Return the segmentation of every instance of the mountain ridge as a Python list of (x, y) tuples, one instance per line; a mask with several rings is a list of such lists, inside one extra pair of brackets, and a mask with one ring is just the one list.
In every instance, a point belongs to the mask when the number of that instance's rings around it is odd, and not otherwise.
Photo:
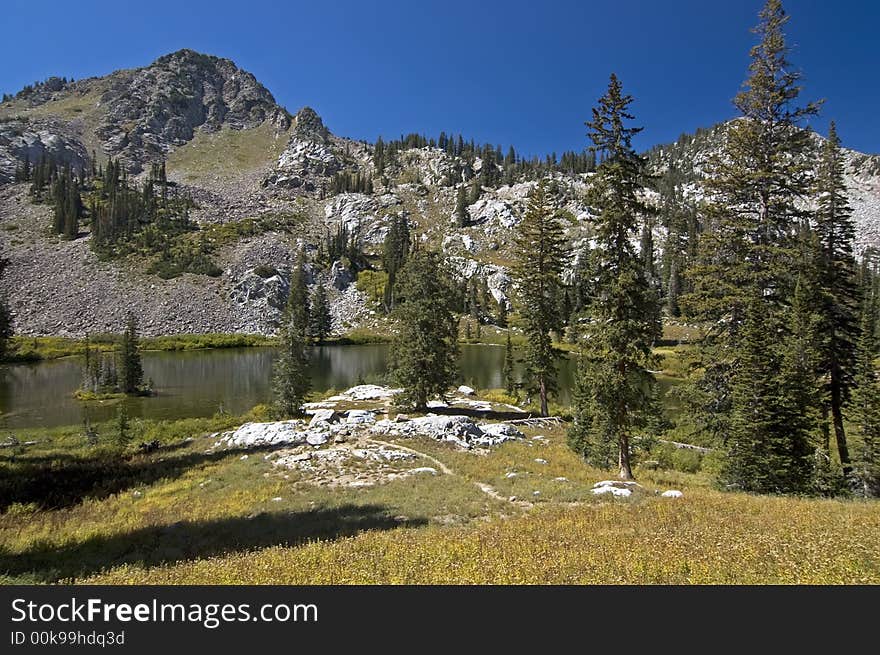
[[(377, 262), (390, 221), (404, 218), (421, 240), (443, 251), (462, 283), (482, 285), (497, 305), (509, 303), (511, 231), (522, 215), (528, 194), (540, 176), (554, 176), (567, 217), (566, 235), (576, 249), (591, 238), (590, 210), (584, 199), (590, 181), (589, 161), (533, 162), (458, 140), (415, 137), (373, 144), (332, 134), (315, 110), (304, 106), (294, 116), (278, 103), (267, 88), (232, 61), (184, 49), (162, 56), (148, 66), (77, 81), (51, 78), (0, 104), (0, 255), (11, 261), (0, 290), (9, 297), (17, 333), (74, 335), (122, 329), (125, 307), (144, 317), (144, 334), (187, 332), (275, 332), (291, 260), (300, 247), (316, 255), (328, 236), (343, 227), (359, 238), (368, 261)], [(89, 233), (69, 242), (45, 234), (51, 219), (49, 206), (28, 204), (27, 185), (13, 182), (15, 171), (26, 156), (33, 164), (42, 156), (51, 156), (77, 170), (112, 157), (123, 164), (134, 178), (143, 179), (152, 163), (166, 162), (169, 181), (195, 201), (191, 213), (222, 274), (215, 278), (186, 273), (167, 280), (146, 273), (148, 258), (135, 255), (108, 263), (89, 249)], [(847, 150), (847, 180), (858, 229), (857, 248), (880, 247), (880, 157)], [(312, 281), (330, 287), (335, 332), (358, 327), (387, 328), (367, 290), (352, 284), (357, 272), (341, 261), (315, 273)], [(688, 172), (679, 183), (685, 193), (698, 200), (699, 164), (716, 145), (717, 125), (646, 152), (656, 171), (673, 157)], [(85, 281), (72, 296), (65, 293), (71, 269)], [(277, 280), (260, 276), (261, 270), (276, 270)], [(663, 243), (663, 227), (656, 226), (655, 243)]]

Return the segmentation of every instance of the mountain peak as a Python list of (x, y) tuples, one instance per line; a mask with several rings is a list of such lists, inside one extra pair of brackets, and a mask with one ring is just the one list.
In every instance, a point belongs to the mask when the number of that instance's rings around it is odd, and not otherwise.
[(287, 112), (277, 104), (271, 93), (250, 73), (240, 68), (231, 60), (197, 52), (191, 49), (182, 49), (160, 57), (149, 66), (116, 76), (111, 87), (102, 95), (101, 102), (107, 110), (95, 133), (104, 143), (104, 151), (109, 155), (122, 158), (133, 173), (141, 170), (146, 163), (163, 158), (172, 147), (182, 145), (192, 139), (196, 131), (213, 132), (225, 127), (233, 129), (247, 129), (268, 121), (279, 129), (287, 129), (291, 123)]

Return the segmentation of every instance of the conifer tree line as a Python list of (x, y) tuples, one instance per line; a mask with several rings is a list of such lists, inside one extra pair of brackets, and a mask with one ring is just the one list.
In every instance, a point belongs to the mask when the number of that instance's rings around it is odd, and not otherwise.
[(137, 318), (130, 312), (126, 318), (126, 326), (121, 336), (118, 349), (109, 353), (92, 349), (87, 335), (84, 352), (84, 362), (80, 390), (92, 394), (102, 394), (123, 393), (129, 395), (148, 395), (152, 393), (153, 380), (145, 380), (140, 351), (140, 341)]
[[(539, 179), (551, 172), (561, 172), (573, 175), (594, 171), (597, 162), (592, 152), (564, 152), (560, 157), (554, 152), (542, 159), (537, 157), (525, 158), (518, 154), (513, 146), (509, 146), (506, 152), (498, 145), (484, 144), (479, 146), (473, 140), (465, 141), (461, 135), (454, 136), (442, 131), (436, 139), (413, 133), (388, 142), (379, 137), (374, 146), (373, 161), (376, 174), (386, 179), (390, 169), (400, 166), (399, 153), (406, 150), (429, 147), (442, 149), (450, 156), (460, 159), (453, 173), (446, 178), (446, 185), (453, 186), (462, 183), (471, 183), (468, 205), (479, 199), (479, 188)], [(483, 163), (478, 173), (474, 168), (478, 157)]]
[[(723, 487), (761, 493), (876, 493), (878, 464), (877, 295), (876, 261), (869, 251), (860, 267), (854, 255), (854, 224), (847, 201), (841, 146), (833, 122), (826, 140), (819, 140), (803, 125), (819, 111), (820, 103), (798, 102), (801, 75), (790, 64), (783, 29), (789, 18), (778, 0), (768, 0), (760, 15), (748, 78), (734, 101), (741, 118), (724, 126), (720, 149), (705, 168), (705, 202), (688, 201), (680, 189), (686, 179), (673, 160), (658, 178), (647, 175), (647, 160), (632, 149), (631, 101), (614, 75), (586, 127), (598, 164), (586, 198), (595, 217), (593, 242), (574, 254), (560, 236), (553, 197), (544, 181), (533, 190), (516, 238), (516, 309), (526, 338), (524, 387), (538, 396), (542, 415), (555, 382), (552, 345), (567, 321), (569, 339), (578, 345), (580, 361), (568, 441), (589, 463), (604, 468), (617, 467), (620, 477), (630, 480), (639, 447), (667, 427), (659, 407), (653, 348), (661, 334), (661, 316), (678, 317), (704, 330), (691, 380), (677, 392), (686, 409), (683, 424), (690, 434), (724, 453), (719, 482)], [(576, 255), (568, 286), (560, 281), (561, 262)], [(656, 257), (655, 228), (666, 228), (661, 258)], [(660, 203), (646, 205), (644, 190), (657, 189)]]
[(68, 163), (60, 167), (52, 156), (42, 155), (33, 167), (27, 154), (16, 168), (14, 179), (18, 182), (31, 182), (29, 194), (33, 202), (38, 203), (48, 201), (53, 204), (53, 218), (52, 229), (54, 233), (73, 239), (79, 235), (79, 224), (84, 214), (84, 209), (81, 193), (90, 169), (85, 169), (75, 172)]
[(72, 77), (69, 79), (65, 77), (52, 76), (43, 81), (36, 81), (31, 84), (27, 84), (15, 94), (3, 93), (0, 102), (5, 102), (17, 99), (27, 98), (43, 87), (48, 87), (52, 90), (61, 90), (69, 84), (73, 84), (76, 80)]
[(90, 247), (104, 257), (117, 257), (135, 252), (154, 256), (147, 271), (167, 279), (187, 272), (215, 276), (223, 273), (210, 257), (213, 248), (205, 238), (183, 238), (187, 233), (197, 232), (199, 228), (189, 217), (189, 210), (196, 206), (190, 197), (179, 193), (176, 186), (168, 181), (164, 162), (154, 162), (144, 183), (139, 185), (129, 179), (124, 166), (118, 161), (108, 160), (106, 166), (97, 166), (94, 151), (89, 165), (75, 172), (69, 164), (59, 166), (52, 157), (42, 156), (33, 166), (27, 157), (18, 166), (15, 177), (18, 182), (31, 181), (30, 196), (34, 203), (51, 202), (53, 206), (53, 232), (71, 239), (78, 238), (81, 222), (87, 221), (91, 231)]
[(337, 195), (343, 193), (360, 193), (369, 195), (373, 195), (373, 183), (370, 175), (357, 172), (347, 171), (341, 171), (333, 175), (331, 179), (329, 190), (330, 195)]
[(350, 230), (345, 222), (340, 222), (335, 232), (326, 231), (323, 240), (319, 242), (316, 258), (316, 263), (323, 267), (329, 266), (337, 260), (343, 260), (349, 268), (356, 272), (369, 266), (366, 256), (363, 251), (360, 233), (359, 229)]
[(322, 344), (332, 330), (332, 322), (326, 288), (322, 282), (317, 283), (313, 292), (309, 293), (309, 265), (304, 250), (300, 249), (292, 266), (288, 296), (279, 331), (279, 354), (273, 365), (272, 377), (273, 413), (279, 418), (290, 418), (300, 415), (302, 405), (311, 385), (307, 347), (312, 343)]
[[(8, 350), (8, 342), (12, 334), (12, 318), (5, 297), (0, 293), (0, 361), (2, 361), (6, 355)], [(4, 258), (0, 257), (0, 279), (2, 279), (7, 262)]]

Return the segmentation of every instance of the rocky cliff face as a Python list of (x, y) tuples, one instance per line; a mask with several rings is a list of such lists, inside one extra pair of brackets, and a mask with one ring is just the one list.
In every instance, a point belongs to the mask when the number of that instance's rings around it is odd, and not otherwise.
[(106, 106), (106, 113), (95, 133), (103, 140), (105, 153), (123, 159), (135, 173), (139, 171), (145, 162), (163, 158), (172, 147), (182, 145), (192, 139), (196, 130), (211, 132), (227, 126), (233, 129), (251, 128), (267, 121), (279, 129), (287, 129), (290, 120), (285, 110), (278, 106), (270, 92), (251, 74), (238, 68), (232, 61), (197, 53), (191, 50), (182, 50), (162, 57), (148, 67), (115, 75), (109, 88), (101, 97), (101, 103)]
[(289, 189), (313, 192), (326, 182), (326, 178), (336, 173), (342, 168), (343, 164), (334, 147), (333, 139), (319, 116), (308, 106), (298, 112), (294, 120), (292, 134), (273, 171), (263, 182), (264, 186), (276, 189)]
[(74, 171), (78, 171), (90, 165), (90, 159), (81, 141), (67, 129), (62, 122), (51, 119), (31, 120), (20, 118), (0, 122), (0, 183), (13, 181), (16, 169), (26, 160), (32, 165), (37, 164), (43, 157), (52, 158), (60, 165), (70, 165)]
[[(334, 136), (314, 110), (305, 106), (293, 118), (254, 77), (230, 61), (184, 50), (162, 57), (148, 67), (75, 82), (53, 78), (0, 105), (0, 255), (11, 261), (0, 288), (9, 299), (17, 333), (83, 336), (84, 332), (121, 331), (128, 308), (140, 315), (146, 335), (186, 332), (275, 332), (287, 293), (291, 261), (300, 247), (314, 253), (322, 240), (342, 226), (359, 238), (366, 253), (378, 257), (391, 219), (403, 217), (423, 242), (444, 252), (453, 271), (460, 279), (482, 278), (496, 302), (507, 303), (511, 289), (512, 234), (523, 215), (533, 180), (482, 188), (478, 200), (466, 206), (468, 225), (460, 228), (455, 214), (456, 198), (463, 185), (470, 196), (471, 186), (463, 181), (485, 166), (478, 157), (471, 164), (436, 147), (399, 149), (378, 174), (370, 144)], [(16, 167), (27, 157), (33, 163), (46, 154), (77, 169), (88, 164), (92, 148), (101, 164), (106, 156), (120, 157), (134, 173), (157, 159), (167, 159), (170, 179), (197, 202), (190, 215), (211, 235), (210, 227), (226, 224), (230, 231), (212, 255), (223, 272), (217, 279), (188, 274), (167, 281), (145, 273), (146, 263), (137, 257), (101, 262), (89, 247), (88, 222), (81, 237), (70, 242), (46, 235), (52, 207), (29, 204), (26, 184), (11, 183)], [(847, 152), (847, 182), (858, 229), (858, 249), (880, 245), (880, 157)], [(343, 262), (336, 262), (323, 271), (313, 270), (312, 282), (326, 287), (337, 332), (362, 325), (381, 327), (383, 320)], [(709, 155), (718, 147), (723, 130), (720, 126), (651, 151), (651, 163), (659, 171), (674, 159), (685, 174), (685, 192), (699, 198), (698, 181)], [(566, 237), (577, 246), (592, 236), (591, 214), (585, 199), (591, 176), (554, 173), (566, 214)], [(341, 173), (372, 178), (374, 193), (332, 193), (332, 177)]]

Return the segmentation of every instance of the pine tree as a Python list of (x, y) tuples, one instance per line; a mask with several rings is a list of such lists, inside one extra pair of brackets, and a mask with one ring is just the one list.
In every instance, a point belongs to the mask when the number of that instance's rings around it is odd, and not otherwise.
[(290, 288), (286, 307), (282, 318), (279, 352), (273, 366), (272, 381), (273, 403), (273, 413), (278, 418), (290, 418), (301, 414), (301, 407), (311, 384), (308, 359), (305, 351), (310, 325), (310, 307), (305, 265), (305, 252), (300, 249), (291, 273)]
[(126, 404), (123, 402), (118, 405), (116, 420), (114, 439), (118, 449), (123, 450), (127, 447), (131, 440), (130, 425)]
[[(785, 359), (786, 341), (792, 333), (786, 328), (788, 311), (799, 275), (804, 228), (810, 216), (803, 202), (812, 189), (813, 138), (800, 125), (818, 111), (818, 103), (797, 104), (801, 75), (790, 65), (783, 29), (788, 19), (779, 0), (768, 0), (755, 30), (759, 41), (751, 50), (750, 74), (734, 102), (742, 117), (724, 127), (722, 149), (710, 159), (704, 184), (708, 201), (704, 209), (704, 223), (694, 264), (686, 272), (685, 281), (692, 289), (679, 300), (687, 319), (703, 324), (708, 333), (701, 346), (703, 375), (691, 387), (699, 402), (691, 408), (692, 418), (729, 447), (726, 481), (748, 489), (803, 490), (810, 481), (793, 479), (789, 473), (808, 473), (799, 460), (786, 463), (777, 459), (784, 456), (800, 457), (797, 445), (804, 441), (804, 434), (793, 434), (783, 420), (784, 408), (796, 404), (799, 391), (779, 382), (778, 368)], [(743, 334), (748, 320), (753, 322), (752, 344)], [(748, 416), (753, 416), (756, 425), (749, 435)], [(751, 446), (768, 452), (749, 453)], [(759, 315), (764, 327), (753, 325)], [(759, 371), (758, 365), (772, 368)]]
[(468, 227), (470, 221), (470, 217), (467, 208), (467, 194), (464, 184), (458, 189), (454, 214), (458, 228)]
[(330, 332), (332, 324), (326, 292), (325, 286), (318, 282), (313, 298), (310, 319), (310, 334), (321, 345)]
[(383, 140), (380, 136), (375, 143), (373, 157), (375, 169), (378, 175), (384, 174), (385, 166), (385, 144)]
[(301, 248), (291, 273), (289, 294), (283, 320), (299, 332), (299, 338), (304, 344), (307, 340), (310, 321), (310, 306), (307, 280), (305, 266), (305, 254)]
[(816, 408), (818, 392), (815, 375), (815, 327), (809, 324), (816, 319), (807, 305), (810, 295), (798, 291), (791, 313), (792, 337), (785, 352), (766, 347), (767, 332), (782, 329), (775, 321), (768, 305), (759, 296), (746, 306), (746, 321), (740, 336), (741, 343), (731, 390), (732, 410), (727, 453), (720, 480), (731, 487), (754, 493), (805, 493), (812, 489), (812, 445), (809, 438), (817, 424)]
[(79, 230), (79, 221), (82, 216), (83, 210), (83, 205), (77, 180), (71, 177), (68, 168), (67, 175), (67, 183), (66, 194), (64, 200), (64, 209), (63, 232), (66, 238), (70, 239), (74, 239), (78, 236)]
[[(0, 362), (4, 358), (7, 352), (9, 338), (12, 336), (12, 322), (10, 313), (4, 297), (0, 294)], [(5, 267), (7, 263), (5, 259), (0, 258), (0, 278), (2, 278)]]
[(565, 244), (563, 230), (551, 188), (547, 180), (542, 180), (530, 194), (526, 210), (514, 237), (515, 255), (512, 271), (517, 283), (517, 302), (524, 324), (524, 330), (527, 341), (524, 358), (525, 369), (524, 384), (528, 390), (539, 394), (541, 416), (548, 416), (548, 396), (556, 391), (557, 385), (555, 360), (550, 331), (559, 326), (558, 297), (561, 287), (561, 273)]
[(401, 216), (393, 218), (383, 243), (382, 260), (384, 268), (388, 276), (384, 291), (383, 298), (386, 311), (392, 311), (395, 305), (395, 289), (398, 273), (405, 262), (411, 246), (411, 241), (408, 223), (405, 217)]
[(123, 334), (118, 360), (118, 384), (121, 391), (127, 394), (137, 393), (140, 389), (143, 382), (143, 372), (139, 347), (139, 340), (136, 317), (130, 312), (127, 317), (126, 328)]
[(804, 120), (818, 112), (818, 103), (794, 106), (800, 91), (800, 75), (788, 61), (783, 28), (788, 19), (779, 0), (768, 0), (760, 15), (760, 25), (754, 30), (761, 40), (751, 51), (750, 75), (734, 102), (742, 117), (727, 126), (722, 150), (710, 160), (705, 184), (710, 202), (706, 209), (706, 229), (700, 241), (699, 261), (689, 275), (695, 286), (686, 303), (689, 318), (712, 323), (717, 337), (731, 343), (744, 319), (744, 307), (754, 297), (756, 288), (775, 311), (780, 311), (793, 290), (798, 228), (809, 216), (800, 203), (811, 191), (811, 159), (812, 141), (809, 133), (799, 127)]
[(285, 316), (280, 335), (279, 353), (273, 365), (272, 389), (273, 393), (273, 414), (280, 419), (288, 419), (300, 415), (302, 411), (302, 404), (311, 384), (308, 359), (305, 350), (306, 343), (303, 327), (296, 322), (298, 314), (290, 311)]
[(804, 493), (810, 491), (814, 482), (815, 472), (811, 456), (818, 452), (819, 457), (825, 458), (827, 451), (821, 447), (817, 448), (821, 424), (822, 385), (818, 373), (822, 357), (822, 315), (817, 310), (817, 289), (808, 275), (802, 274), (798, 279), (790, 306), (786, 313), (786, 328), (787, 336), (782, 343), (779, 377), (780, 393), (780, 410), (786, 435), (785, 450), (780, 454), (780, 459), (785, 467), (784, 490), (789, 493)]
[(5, 299), (0, 295), (0, 362), (5, 357), (8, 349), (8, 343), (9, 339), (12, 335), (11, 318)]
[(840, 461), (846, 476), (850, 471), (850, 457), (844, 426), (843, 407), (847, 401), (852, 384), (858, 325), (859, 292), (853, 247), (855, 228), (846, 196), (842, 155), (835, 125), (831, 122), (828, 137), (821, 149), (816, 181), (818, 208), (814, 215), (815, 231), (818, 240), (817, 277), (820, 293), (819, 301), (822, 315), (823, 347), (821, 371), (827, 380), (827, 394)]
[(516, 385), (514, 375), (514, 370), (515, 362), (513, 349), (511, 340), (510, 329), (507, 329), (506, 334), (505, 356), (502, 374), (504, 379), (506, 391), (513, 396), (516, 390)]
[(401, 270), (398, 284), (400, 301), (394, 312), (400, 326), (395, 341), (392, 368), (393, 376), (404, 389), (398, 399), (418, 411), (425, 411), (429, 397), (444, 394), (455, 379), (457, 371), (458, 337), (457, 322), (452, 310), (453, 287), (437, 253), (417, 249), (410, 257)]
[(857, 346), (854, 385), (852, 396), (847, 408), (848, 417), (860, 436), (861, 442), (855, 449), (853, 474), (862, 494), (871, 497), (880, 497), (880, 378), (874, 361), (878, 354), (878, 342), (876, 334), (877, 322), (877, 294), (866, 292), (860, 322), (860, 334)]
[(632, 149), (631, 140), (642, 128), (626, 127), (624, 122), (634, 117), (627, 111), (633, 97), (623, 94), (620, 81), (612, 74), (607, 92), (593, 111), (593, 120), (587, 122), (593, 151), (603, 156), (589, 190), (588, 203), (597, 210), (595, 245), (592, 255), (598, 292), (591, 306), (592, 321), (587, 328), (576, 387), (574, 407), (575, 420), (569, 432), (569, 444), (594, 465), (609, 468), (616, 457), (620, 478), (632, 480), (631, 439), (639, 430), (652, 424), (657, 415), (656, 382), (648, 367), (652, 361), (652, 347), (661, 330), (658, 300), (648, 281), (643, 260), (632, 245), (632, 239), (639, 234), (640, 223), (651, 211), (640, 198), (645, 171), (645, 160)]

